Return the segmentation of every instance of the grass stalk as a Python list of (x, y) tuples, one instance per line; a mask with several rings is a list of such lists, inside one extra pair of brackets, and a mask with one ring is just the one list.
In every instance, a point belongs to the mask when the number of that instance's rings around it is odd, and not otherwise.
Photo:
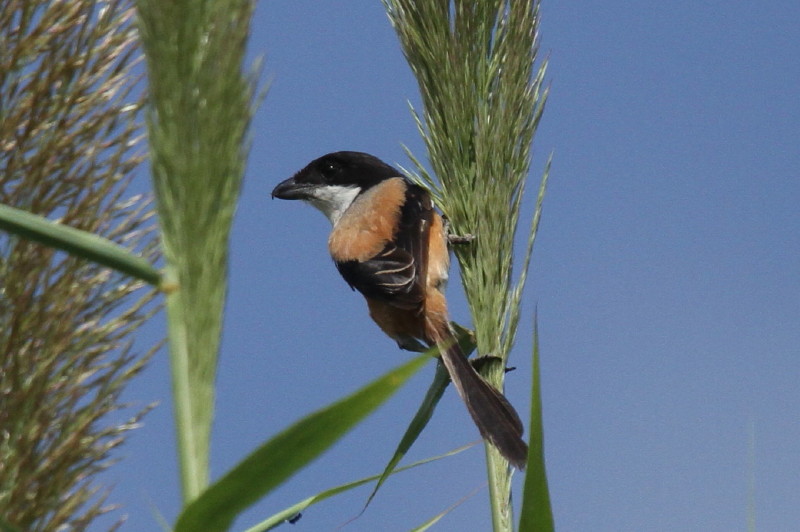
[[(461, 269), (461, 279), (473, 319), (479, 354), (499, 356), (503, 363), (489, 365), (481, 371), (488, 381), (502, 390), (506, 365), (516, 334), (521, 301), (538, 215), (537, 207), (519, 272), (513, 272), (514, 242), (521, 215), (525, 184), (529, 171), (533, 137), (542, 114), (548, 91), (542, 87), (546, 63), (534, 68), (538, 55), (539, 0), (457, 0), (439, 3), (420, 0), (384, 0), (388, 15), (401, 43), (406, 58), (417, 79), (423, 103), (422, 111), (411, 110), (427, 149), (430, 171), (412, 154), (408, 153), (416, 165), (416, 177), (431, 190), (441, 210), (448, 216), (455, 234), (472, 234), (476, 237), (471, 244), (454, 249)], [(511, 469), (495, 449), (486, 445), (487, 469), (494, 531), (512, 531)]]
[(253, 110), (254, 75), (244, 73), (242, 65), (254, 2), (250, 0), (136, 0), (139, 27), (147, 63), (150, 102), (147, 117), (153, 180), (166, 263), (167, 315), (181, 481), (184, 503), (197, 497), (209, 482), (208, 468), (216, 370), (226, 292), (228, 239), (242, 179), (248, 146), (246, 136)]
[[(151, 206), (145, 198), (129, 195), (128, 184), (141, 160), (141, 98), (135, 94), (137, 43), (130, 0), (65, 0), (61, 1), (31, 0), (0, 4), (0, 228), (0, 262), (0, 517), (0, 528), (37, 532), (53, 530), (87, 530), (98, 517), (115, 509), (109, 502), (109, 490), (96, 477), (116, 461), (115, 452), (147, 408), (129, 413), (119, 398), (126, 383), (142, 369), (152, 351), (142, 353), (131, 344), (134, 331), (154, 313), (153, 291), (142, 293), (143, 281), (157, 283), (158, 274), (150, 265), (158, 258)], [(133, 275), (138, 279), (95, 264), (94, 260)], [(82, 258), (56, 252), (50, 244)], [(119, 521), (105, 528), (117, 529)]]

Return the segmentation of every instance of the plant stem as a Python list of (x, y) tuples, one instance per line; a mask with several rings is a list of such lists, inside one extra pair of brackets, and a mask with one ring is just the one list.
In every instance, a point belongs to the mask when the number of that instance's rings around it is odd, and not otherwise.
[[(513, 469), (509, 467), (508, 461), (498, 452), (496, 448), (487, 442), (484, 442), (485, 450), (490, 503), (493, 527), (493, 532), (513, 532), (514, 515), (511, 497), (511, 481)], [(505, 370), (504, 365), (488, 365), (484, 370), (484, 376), (489, 383), (502, 389), (502, 383), (505, 376)]]
[(185, 502), (193, 501), (202, 491), (208, 483), (207, 459), (208, 445), (202, 445), (204, 439), (196, 432), (192, 404), (193, 400), (190, 363), (191, 357), (188, 346), (187, 330), (183, 300), (179, 285), (175, 281), (174, 269), (168, 267), (166, 276), (168, 289), (166, 297), (166, 307), (172, 381), (176, 435), (179, 449), (180, 477), (183, 497)]
[(511, 471), (506, 460), (502, 457), (496, 449), (490, 445), (486, 443), (487, 474), (491, 506), (493, 532), (512, 532), (514, 519), (513, 514), (513, 507), (511, 503)]

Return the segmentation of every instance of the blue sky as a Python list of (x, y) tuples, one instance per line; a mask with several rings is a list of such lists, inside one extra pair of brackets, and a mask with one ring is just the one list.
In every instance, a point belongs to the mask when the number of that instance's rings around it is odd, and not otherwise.
[[(754, 506), (758, 530), (794, 531), (800, 521), (800, 244), (800, 96), (800, 4), (794, 1), (557, 2), (543, 1), (542, 50), (549, 54), (552, 91), (535, 144), (532, 184), (537, 184), (545, 158), (552, 150), (554, 162), (525, 302), (525, 325), (538, 306), (547, 465), (558, 531), (728, 531), (746, 529), (751, 476), (755, 486)], [(212, 450), (212, 475), (219, 476), (261, 442), (300, 417), (348, 393), (408, 358), (370, 322), (362, 300), (341, 280), (326, 254), (327, 219), (307, 206), (269, 200), (272, 187), (321, 154), (342, 149), (368, 151), (389, 162), (409, 166), (400, 144), (425, 157), (406, 102), (418, 103), (417, 87), (378, 1), (260, 1), (252, 27), (251, 55), (265, 54), (270, 90), (253, 123), (253, 146), (232, 239), (230, 290), (218, 384), (218, 403)], [(118, 454), (124, 460), (103, 477), (129, 516), (123, 531), (158, 530), (154, 507), (172, 522), (180, 507), (165, 351), (126, 392), (128, 402), (162, 402)], [(458, 456), (391, 479), (367, 512), (344, 531), (409, 530), (478, 489), (434, 529), (447, 531), (490, 529), (482, 450), (477, 447)], [(381, 471), (432, 378), (433, 364), (358, 429), (236, 523), (238, 529), (325, 488)], [(409, 458), (413, 460), (447, 451), (479, 437), (451, 389)], [(357, 514), (369, 492), (364, 488), (311, 508), (290, 531), (332, 530)], [(520, 369), (508, 377), (508, 396), (527, 418), (531, 327), (522, 327), (511, 363)], [(450, 292), (452, 318), (467, 324), (470, 319), (457, 281)], [(142, 345), (164, 335), (162, 316), (144, 330)]]

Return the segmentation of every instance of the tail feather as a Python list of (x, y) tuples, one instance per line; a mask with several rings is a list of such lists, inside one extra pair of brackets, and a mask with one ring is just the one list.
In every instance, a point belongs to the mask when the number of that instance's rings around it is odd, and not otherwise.
[(459, 395), (465, 404), (470, 414), (484, 439), (491, 442), (509, 462), (520, 470), (524, 469), (527, 459), (528, 448), (522, 438), (523, 426), (518, 414), (502, 393), (485, 381), (472, 366), (462, 352), (457, 342), (453, 341), (448, 347), (441, 352), (443, 362)]

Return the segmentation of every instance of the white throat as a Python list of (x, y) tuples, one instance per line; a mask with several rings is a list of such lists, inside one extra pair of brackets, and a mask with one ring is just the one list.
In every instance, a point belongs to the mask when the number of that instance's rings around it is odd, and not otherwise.
[(318, 188), (314, 191), (313, 196), (306, 201), (322, 212), (329, 219), (333, 226), (337, 224), (339, 220), (361, 191), (360, 187), (327, 185)]

